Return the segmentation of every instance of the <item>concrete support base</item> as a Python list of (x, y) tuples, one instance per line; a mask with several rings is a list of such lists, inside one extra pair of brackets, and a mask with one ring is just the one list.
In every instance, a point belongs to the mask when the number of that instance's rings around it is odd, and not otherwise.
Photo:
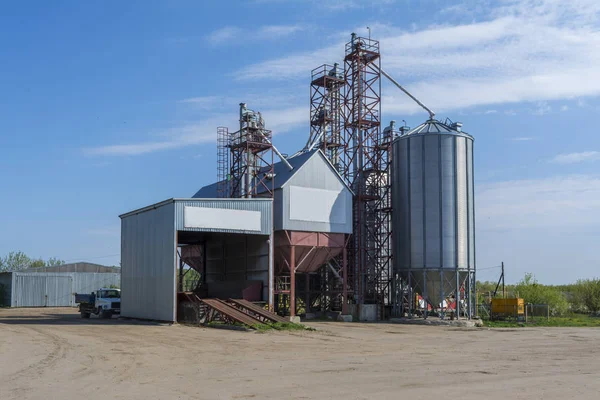
[(338, 314), (337, 320), (341, 322), (352, 322), (353, 320), (353, 316), (348, 314), (349, 315), (344, 315), (340, 314), (339, 316)]
[(298, 316), (290, 316), (289, 318), (291, 323), (300, 323), (301, 321), (300, 317)]
[(377, 320), (377, 305), (373, 304), (353, 304), (349, 306), (350, 312), (355, 319), (355, 320), (363, 322), (372, 322)]

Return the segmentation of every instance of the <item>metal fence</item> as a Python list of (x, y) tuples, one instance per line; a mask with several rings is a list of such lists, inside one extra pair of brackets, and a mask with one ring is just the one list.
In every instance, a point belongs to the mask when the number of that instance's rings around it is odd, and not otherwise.
[(500, 320), (517, 321), (534, 324), (537, 322), (546, 321), (550, 320), (550, 309), (548, 304), (525, 304), (523, 312), (519, 313), (518, 306), (516, 305), (506, 305), (499, 311), (492, 312), (490, 303), (482, 303), (477, 305), (478, 316), (485, 320)]
[(550, 317), (550, 309), (548, 304), (525, 304), (525, 323), (534, 323), (540, 321), (549, 321)]

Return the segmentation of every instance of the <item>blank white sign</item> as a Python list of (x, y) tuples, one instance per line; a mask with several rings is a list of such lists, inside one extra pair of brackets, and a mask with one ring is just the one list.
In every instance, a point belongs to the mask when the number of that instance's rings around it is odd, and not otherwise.
[(289, 216), (290, 220), (309, 221), (337, 224), (342, 224), (346, 223), (346, 199), (340, 197), (344, 195), (342, 190), (336, 191), (295, 186), (290, 186), (290, 212)]
[(186, 206), (184, 209), (184, 226), (187, 228), (203, 228), (236, 230), (251, 231), (261, 231), (261, 212), (257, 211), (238, 210), (214, 208), (192, 207)]

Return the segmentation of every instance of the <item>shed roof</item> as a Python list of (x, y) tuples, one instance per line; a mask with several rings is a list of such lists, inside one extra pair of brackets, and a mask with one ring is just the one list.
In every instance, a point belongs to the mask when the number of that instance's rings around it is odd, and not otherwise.
[(35, 268), (30, 268), (18, 271), (19, 272), (35, 272), (40, 273), (63, 272), (74, 272), (97, 273), (120, 273), (120, 268), (116, 267), (102, 265), (93, 263), (83, 262), (79, 262), (75, 263), (69, 263), (61, 265)]
[[(314, 156), (320, 156), (326, 163), (332, 172), (336, 174), (346, 187), (351, 191), (337, 171), (321, 151), (317, 149), (286, 159), (286, 161), (293, 167), (292, 171), (283, 161), (273, 164), (274, 174), (274, 190), (282, 188), (294, 175), (300, 169)], [(220, 182), (216, 182), (203, 187), (192, 196), (194, 198), (217, 198), (217, 187)]]

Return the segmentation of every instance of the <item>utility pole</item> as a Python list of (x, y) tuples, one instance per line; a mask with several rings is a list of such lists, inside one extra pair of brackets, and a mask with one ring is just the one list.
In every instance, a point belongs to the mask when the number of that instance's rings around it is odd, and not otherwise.
[(503, 294), (503, 298), (506, 298), (505, 287), (505, 277), (504, 266), (504, 262), (501, 263), (502, 271), (501, 275), (502, 279), (502, 284)]

